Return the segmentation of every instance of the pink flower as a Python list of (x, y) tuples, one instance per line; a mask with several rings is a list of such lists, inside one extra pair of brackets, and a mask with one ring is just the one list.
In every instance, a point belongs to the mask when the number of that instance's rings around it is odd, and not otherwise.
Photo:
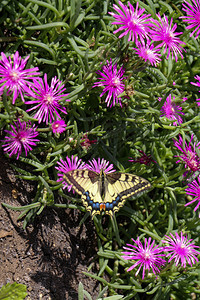
[(0, 94), (2, 94), (5, 87), (7, 90), (7, 94), (8, 96), (12, 94), (13, 94), (13, 97), (12, 104), (15, 104), (15, 101), (19, 95), (20, 95), (23, 102), (24, 102), (24, 92), (29, 93), (30, 91), (30, 86), (34, 85), (33, 84), (32, 81), (34, 78), (34, 76), (38, 76), (41, 74), (38, 72), (38, 67), (33, 68), (29, 69), (25, 69), (26, 64), (28, 59), (29, 59), (29, 55), (24, 59), (22, 59), (19, 55), (18, 50), (14, 55), (7, 58), (5, 54), (1, 52), (2, 59), (0, 61)]
[(157, 163), (152, 159), (151, 155), (146, 155), (143, 151), (138, 149), (138, 151), (142, 154), (141, 157), (135, 160), (134, 161), (131, 157), (129, 160), (131, 162), (143, 164), (148, 165), (152, 164), (150, 163), (152, 162)]
[(168, 19), (165, 15), (162, 19), (159, 13), (157, 15), (159, 20), (153, 20), (153, 30), (151, 30), (151, 37), (153, 41), (157, 41), (160, 42), (156, 47), (160, 48), (164, 46), (164, 53), (167, 52), (167, 57), (168, 59), (171, 52), (172, 57), (172, 59), (174, 55), (176, 62), (178, 59), (178, 55), (180, 55), (182, 59), (183, 58), (182, 51), (185, 49), (180, 45), (182, 44), (186, 44), (180, 40), (177, 36), (183, 33), (181, 32), (179, 33), (175, 32), (177, 26), (176, 24), (172, 26), (173, 19), (171, 17), (171, 20), (169, 24)]
[(183, 22), (187, 22), (189, 25), (185, 28), (188, 29), (194, 28), (194, 29), (190, 35), (190, 37), (194, 35), (196, 32), (195, 40), (199, 36), (200, 30), (200, 1), (198, 0), (192, 0), (193, 4), (193, 5), (186, 1), (182, 4), (183, 6), (183, 11), (185, 11), (187, 15), (188, 16), (181, 16), (180, 18), (184, 19), (183, 20)]
[(187, 142), (182, 139), (181, 135), (179, 135), (179, 141), (175, 141), (174, 139), (174, 144), (182, 153), (181, 155), (177, 155), (175, 156), (181, 158), (175, 163), (184, 162), (185, 164), (185, 168), (189, 168), (191, 171), (195, 172), (200, 169), (200, 159), (197, 153), (196, 152), (196, 148), (199, 149), (200, 147), (200, 143), (194, 144), (192, 147), (191, 143), (193, 139), (193, 134), (191, 137), (189, 144), (187, 144)]
[[(199, 81), (195, 83), (193, 82), (190, 83), (196, 86), (199, 87), (200, 87), (200, 76), (196, 75), (194, 78)], [(200, 98), (196, 99), (197, 103), (198, 106), (200, 106)], [(199, 92), (200, 92), (200, 91), (199, 90)]]
[(151, 45), (147, 43), (146, 45), (144, 44), (138, 44), (138, 50), (137, 48), (133, 48), (138, 56), (139, 56), (146, 61), (144, 62), (149, 61), (153, 67), (153, 65), (156, 66), (159, 62), (160, 64), (161, 59), (158, 57), (162, 55), (158, 53), (155, 53), (161, 50), (158, 48), (154, 48), (154, 46), (152, 43)]
[(199, 87), (200, 87), (200, 76), (196, 75), (194, 78), (199, 81), (195, 83), (193, 82), (190, 83), (196, 86)]
[[(66, 90), (64, 86), (60, 80), (55, 77), (51, 79), (51, 84), (49, 87), (47, 80), (47, 74), (45, 74), (44, 77), (44, 83), (42, 79), (43, 78), (34, 79), (33, 81), (34, 85), (32, 88), (33, 92), (30, 93), (31, 96), (38, 100), (28, 101), (27, 100), (26, 104), (35, 104), (35, 106), (27, 110), (27, 112), (34, 110), (37, 110), (33, 117), (38, 120), (39, 123), (44, 122), (48, 125), (48, 120), (51, 124), (54, 120), (58, 119), (62, 119), (58, 112), (58, 110), (59, 110), (65, 114), (67, 114), (66, 110), (67, 109), (58, 103), (62, 100), (62, 99), (68, 95), (69, 94), (64, 94), (62, 93)], [(70, 100), (65, 100), (68, 101)]]
[[(197, 177), (198, 181), (197, 183), (197, 180), (192, 181), (192, 183), (188, 184), (188, 188), (185, 189), (185, 190), (187, 194), (192, 196), (193, 198), (194, 196), (194, 199), (186, 204), (184, 205), (187, 206), (195, 202), (197, 202), (197, 204), (195, 208), (194, 209), (195, 212), (199, 207), (200, 205), (200, 177)], [(199, 219), (200, 217), (200, 212), (199, 214)]]
[(192, 264), (194, 264), (199, 261), (198, 260), (196, 256), (196, 255), (200, 254), (199, 252), (194, 249), (196, 248), (200, 248), (193, 243), (191, 243), (193, 239), (187, 240), (187, 236), (185, 237), (184, 238), (182, 231), (180, 237), (176, 231), (175, 236), (171, 233), (170, 232), (170, 236), (165, 235), (165, 240), (161, 241), (168, 244), (168, 245), (164, 247), (164, 252), (170, 252), (165, 256), (167, 257), (171, 256), (169, 260), (168, 259), (168, 264), (171, 260), (175, 260), (176, 267), (179, 263), (179, 261), (181, 262), (181, 266), (185, 268), (187, 263), (192, 266)]
[(113, 8), (116, 12), (117, 13), (111, 12), (108, 13), (113, 16), (116, 20), (117, 21), (112, 22), (112, 24), (121, 25), (118, 29), (114, 31), (114, 34), (120, 32), (118, 31), (123, 31), (119, 36), (120, 39), (124, 36), (128, 35), (128, 41), (133, 40), (131, 41), (135, 41), (136, 45), (137, 45), (139, 41), (143, 43), (145, 43), (144, 39), (148, 38), (149, 27), (151, 26), (151, 21), (150, 14), (144, 14), (142, 13), (146, 10), (144, 9), (138, 8), (138, 1), (136, 5), (136, 10), (128, 1), (128, 6), (124, 5), (120, 0), (119, 3), (120, 8), (116, 5), (114, 3)]
[(59, 167), (55, 167), (60, 173), (58, 173), (59, 179), (56, 181), (61, 182), (62, 182), (63, 186), (63, 189), (67, 188), (69, 192), (70, 190), (71, 192), (72, 186), (67, 184), (65, 180), (63, 178), (63, 174), (67, 173), (67, 172), (78, 169), (82, 169), (85, 168), (85, 163), (80, 159), (77, 158), (79, 157), (75, 157), (72, 155), (70, 159), (67, 155), (65, 162), (63, 159), (62, 159), (56, 163), (60, 166)]
[(100, 173), (101, 169), (102, 171), (102, 168), (105, 173), (111, 173), (116, 171), (117, 170), (113, 169), (113, 164), (110, 164), (109, 166), (109, 161), (106, 161), (103, 157), (103, 159), (98, 158), (98, 162), (94, 157), (91, 162), (90, 159), (86, 165), (85, 164), (85, 168), (86, 168), (95, 172)]
[(112, 66), (112, 59), (110, 59), (110, 63), (108, 60), (106, 65), (102, 67), (103, 72), (97, 71), (97, 72), (101, 77), (97, 78), (101, 81), (94, 83), (93, 87), (100, 86), (104, 86), (103, 92), (100, 95), (101, 98), (107, 91), (108, 93), (105, 102), (107, 102), (107, 106), (113, 107), (118, 101), (121, 106), (121, 98), (118, 98), (118, 94), (119, 95), (124, 91), (125, 85), (122, 81), (126, 78), (123, 75), (125, 71), (122, 67), (117, 72), (117, 63)]
[(8, 153), (10, 157), (13, 155), (17, 154), (17, 159), (18, 159), (22, 152), (23, 147), (25, 151), (25, 155), (27, 156), (27, 153), (33, 148), (30, 146), (36, 146), (36, 142), (40, 141), (39, 140), (34, 138), (39, 134), (36, 130), (37, 129), (35, 125), (31, 125), (31, 122), (21, 122), (19, 118), (18, 121), (13, 123), (16, 125), (10, 125), (12, 129), (12, 131), (4, 130), (11, 136), (5, 136), (5, 140), (4, 141), (2, 141), (6, 143), (1, 146), (4, 147), (4, 151)]
[(68, 125), (66, 125), (64, 120), (58, 120), (56, 121), (51, 124), (51, 125), (53, 133), (61, 133), (65, 131), (67, 126)]
[(181, 111), (182, 109), (182, 107), (178, 106), (174, 103), (172, 102), (171, 97), (171, 93), (166, 99), (166, 100), (164, 104), (161, 109), (162, 115), (161, 113), (161, 117), (165, 116), (167, 119), (172, 120), (177, 120), (172, 124), (175, 126), (182, 124), (182, 117), (181, 119), (180, 114), (183, 115), (185, 114)]
[(153, 240), (151, 244), (151, 239), (150, 237), (147, 241), (146, 237), (145, 239), (144, 247), (138, 237), (137, 240), (132, 239), (133, 241), (137, 246), (131, 244), (127, 244), (130, 248), (126, 247), (122, 247), (125, 249), (130, 251), (126, 252), (122, 252), (123, 256), (121, 257), (127, 260), (133, 260), (134, 264), (126, 271), (130, 271), (136, 267), (139, 266), (138, 270), (135, 274), (136, 277), (143, 266), (142, 279), (144, 279), (146, 269), (149, 273), (151, 269), (155, 275), (160, 272), (159, 268), (165, 265), (166, 261), (160, 257), (165, 256), (165, 254), (161, 254), (162, 250), (163, 252), (163, 247), (158, 247), (160, 246), (155, 245), (155, 240)]

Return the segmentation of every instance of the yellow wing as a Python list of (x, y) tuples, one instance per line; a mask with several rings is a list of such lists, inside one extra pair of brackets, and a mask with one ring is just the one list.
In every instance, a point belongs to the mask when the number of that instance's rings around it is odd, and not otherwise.
[(63, 179), (70, 185), (71, 185), (76, 192), (81, 195), (81, 198), (83, 202), (83, 204), (86, 208), (92, 215), (93, 216), (96, 214), (100, 214), (100, 205), (102, 201), (100, 188), (101, 190), (101, 183), (100, 174), (86, 169), (75, 169), (77, 170), (70, 171), (66, 173), (63, 175)]
[(111, 173), (104, 175), (106, 176), (105, 187), (105, 193), (104, 200), (107, 210), (106, 208), (106, 213), (113, 217), (113, 213), (117, 212), (124, 204), (127, 198), (131, 196), (138, 196), (142, 194), (151, 187), (151, 184), (145, 179), (136, 175), (134, 175), (126, 173), (122, 173), (114, 172), (116, 173)]
[(101, 211), (104, 210), (106, 214), (111, 216), (121, 208), (124, 204), (126, 199), (131, 196), (138, 196), (151, 187), (150, 183), (146, 180), (138, 176), (126, 173), (120, 173), (116, 172), (107, 174), (102, 170), (101, 170), (100, 174), (90, 170), (82, 169), (78, 169), (68, 172), (63, 175), (64, 180), (70, 185), (71, 185), (76, 192), (81, 195), (81, 198), (86, 209), (91, 213), (92, 217), (96, 214), (100, 214)]

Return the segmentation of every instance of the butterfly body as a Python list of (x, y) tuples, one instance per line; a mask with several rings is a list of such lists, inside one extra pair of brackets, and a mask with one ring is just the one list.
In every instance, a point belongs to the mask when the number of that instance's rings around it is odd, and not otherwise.
[(78, 169), (67, 172), (63, 175), (63, 179), (70, 185), (72, 185), (73, 189), (79, 194), (80, 194), (84, 205), (88, 211), (92, 213), (92, 217), (96, 214), (100, 214), (101, 211), (105, 211), (105, 213), (111, 216), (121, 208), (124, 204), (126, 199), (131, 196), (135, 196), (140, 194), (151, 187), (150, 183), (146, 180), (136, 175), (131, 175), (133, 174), (115, 172), (111, 173), (106, 173), (102, 170), (98, 173), (90, 170), (82, 169)]

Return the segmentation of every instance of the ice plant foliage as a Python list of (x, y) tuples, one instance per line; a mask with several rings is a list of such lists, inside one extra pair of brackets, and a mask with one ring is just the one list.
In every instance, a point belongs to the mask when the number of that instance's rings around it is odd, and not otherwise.
[(54, 134), (57, 133), (61, 133), (65, 131), (67, 126), (68, 125), (66, 125), (64, 120), (58, 120), (56, 121), (51, 124), (52, 130)]
[(185, 49), (181, 46), (185, 44), (185, 43), (180, 40), (178, 36), (182, 34), (182, 32), (175, 32), (177, 26), (176, 24), (172, 25), (173, 20), (171, 17), (170, 24), (167, 17), (164, 13), (163, 18), (161, 18), (161, 17), (159, 13), (158, 12), (157, 16), (159, 20), (153, 20), (153, 28), (154, 29), (150, 30), (152, 40), (156, 42), (156, 41), (159, 42), (157, 46), (155, 46), (159, 48), (163, 47), (164, 49), (164, 53), (168, 52), (167, 53), (167, 59), (168, 59), (171, 52), (172, 59), (174, 56), (176, 61), (178, 60), (178, 55), (180, 55), (182, 59), (183, 58), (182, 51)]
[(127, 250), (129, 251), (123, 252), (122, 251), (123, 256), (121, 257), (127, 260), (134, 260), (134, 264), (126, 271), (130, 271), (135, 268), (139, 266), (138, 270), (136, 271), (135, 275), (136, 277), (142, 268), (143, 268), (142, 275), (142, 279), (144, 279), (146, 270), (148, 273), (152, 270), (155, 275), (160, 272), (159, 268), (165, 265), (166, 262), (162, 257), (166, 255), (162, 253), (163, 249), (163, 247), (158, 247), (160, 246), (155, 245), (155, 240), (153, 240), (151, 244), (151, 238), (145, 239), (144, 246), (143, 245), (139, 239), (138, 237), (137, 240), (132, 239), (135, 244), (134, 245), (130, 244), (126, 245), (130, 247), (122, 247)]
[(112, 59), (110, 59), (110, 63), (108, 60), (106, 65), (102, 67), (102, 73), (101, 71), (97, 71), (97, 72), (101, 77), (98, 78), (100, 81), (94, 83), (93, 87), (102, 86), (104, 87), (103, 91), (100, 95), (101, 98), (105, 93), (109, 92), (108, 93), (105, 101), (107, 104), (107, 106), (111, 107), (118, 103), (121, 105), (121, 98), (117, 97), (124, 91), (125, 85), (123, 81), (126, 78), (123, 75), (125, 71), (122, 66), (117, 72), (117, 64), (116, 62), (113, 66), (112, 63)]
[(85, 163), (80, 159), (76, 156), (75, 158), (72, 154), (71, 158), (67, 156), (65, 161), (62, 159), (56, 163), (60, 166), (58, 167), (54, 167), (61, 173), (58, 173), (58, 177), (59, 177), (57, 181), (60, 182), (62, 182), (63, 186), (63, 189), (67, 188), (69, 192), (70, 190), (71, 192), (72, 186), (67, 184), (63, 178), (63, 174), (73, 170), (80, 169), (86, 168), (85, 167)]
[[(187, 188), (185, 190), (187, 194), (193, 197), (194, 197), (191, 201), (184, 205), (187, 206), (194, 203), (195, 202), (197, 203), (196, 207), (194, 209), (195, 212), (199, 207), (200, 205), (200, 179), (199, 175), (196, 181), (196, 179), (190, 183), (189, 183)], [(199, 219), (200, 217), (200, 212), (199, 214)], [(198, 183), (197, 181), (198, 179)]]
[(172, 102), (171, 95), (171, 93), (166, 99), (165, 103), (164, 104), (161, 109), (162, 115), (161, 113), (161, 117), (165, 116), (167, 119), (172, 120), (177, 120), (172, 124), (175, 126), (182, 124), (183, 121), (181, 117), (180, 118), (180, 114), (183, 115), (185, 114), (182, 111), (182, 107), (177, 105), (176, 104)]
[(113, 10), (114, 8), (115, 12), (110, 12), (108, 13), (114, 17), (116, 21), (112, 22), (113, 26), (115, 24), (120, 26), (118, 29), (113, 32), (115, 34), (121, 31), (123, 32), (119, 35), (119, 38), (123, 38), (121, 37), (128, 35), (128, 41), (134, 41), (136, 45), (140, 42), (145, 43), (145, 39), (149, 39), (148, 38), (149, 27), (151, 26), (151, 21), (150, 14), (143, 14), (145, 10), (145, 9), (138, 8), (138, 3), (137, 1), (136, 6), (135, 10), (134, 8), (130, 2), (128, 2), (128, 6), (119, 1), (119, 8), (115, 3), (113, 6)]
[(200, 31), (200, 1), (198, 0), (192, 0), (192, 4), (191, 5), (188, 1), (184, 1), (182, 4), (183, 8), (181, 9), (186, 12), (187, 16), (181, 16), (180, 18), (184, 19), (183, 20), (183, 22), (187, 22), (189, 25), (185, 28), (188, 29), (194, 29), (190, 35), (190, 37), (194, 35), (196, 40), (199, 35)]
[(2, 146), (3, 147), (5, 152), (9, 154), (10, 158), (13, 155), (17, 154), (17, 160), (21, 154), (23, 149), (24, 149), (26, 157), (30, 150), (32, 150), (32, 146), (36, 146), (36, 142), (40, 141), (39, 140), (35, 138), (38, 136), (37, 127), (36, 129), (35, 125), (31, 125), (31, 122), (22, 122), (19, 118), (18, 121), (13, 123), (15, 124), (14, 125), (10, 124), (12, 131), (6, 130), (4, 131), (7, 132), (8, 136), (5, 136), (4, 143)]
[(107, 162), (104, 158), (100, 159), (99, 157), (97, 161), (94, 157), (91, 162), (90, 159), (87, 164), (85, 166), (86, 168), (95, 172), (100, 173), (101, 169), (102, 170), (106, 173), (111, 173), (116, 171), (117, 170), (113, 169), (113, 164), (110, 164), (108, 160)]
[(191, 266), (197, 262), (198, 262), (198, 258), (197, 257), (200, 253), (194, 248), (199, 248), (199, 246), (196, 246), (192, 241), (192, 239), (188, 240), (186, 235), (185, 237), (182, 232), (181, 232), (180, 236), (176, 231), (175, 236), (171, 233), (170, 232), (170, 237), (166, 235), (164, 240), (162, 242), (168, 244), (164, 247), (164, 251), (167, 252), (166, 257), (170, 257), (171, 258), (167, 261), (170, 262), (174, 259), (176, 266), (181, 262), (181, 266), (185, 268), (187, 263)]
[(161, 50), (159, 48), (155, 48), (153, 44), (150, 45), (148, 42), (145, 46), (145, 44), (138, 44), (138, 48), (132, 48), (134, 49), (136, 54), (140, 57), (146, 62), (148, 61), (152, 66), (157, 66), (158, 62), (159, 64), (161, 60), (160, 58), (161, 54), (157, 53), (158, 52)]
[(5, 54), (1, 51), (0, 70), (0, 94), (2, 94), (5, 87), (7, 91), (7, 95), (13, 95), (12, 104), (15, 104), (16, 99), (20, 95), (23, 102), (25, 101), (24, 98), (24, 93), (28, 93), (30, 92), (30, 88), (29, 87), (33, 85), (32, 81), (35, 77), (40, 75), (39, 71), (38, 67), (27, 69), (25, 69), (25, 67), (29, 58), (29, 56), (28, 56), (24, 59), (21, 58), (18, 51), (16, 51), (14, 55), (7, 58)]
[(61, 119), (61, 117), (58, 111), (58, 110), (64, 113), (65, 114), (67, 114), (66, 108), (59, 103), (59, 101), (64, 100), (62, 99), (68, 95), (69, 94), (63, 94), (63, 93), (66, 89), (65, 90), (64, 85), (56, 76), (51, 80), (51, 84), (50, 87), (47, 81), (47, 74), (45, 74), (44, 77), (44, 82), (42, 78), (35, 79), (33, 80), (34, 86), (32, 87), (32, 91), (29, 95), (36, 99), (37, 100), (26, 101), (26, 104), (31, 104), (36, 105), (26, 111), (29, 112), (35, 110), (36, 110), (36, 112), (33, 116), (34, 118), (38, 120), (39, 123), (44, 122), (48, 123), (48, 122), (52, 123), (53, 121), (57, 119)]
[[(194, 86), (200, 87), (200, 76), (196, 75), (194, 78), (199, 82), (194, 83), (196, 82), (191, 82), (191, 84), (196, 85)], [(200, 105), (200, 98), (198, 98), (197, 100), (196, 98), (197, 104), (199, 107)]]
[(186, 168), (194, 172), (200, 169), (200, 158), (196, 152), (196, 148), (198, 149), (200, 148), (200, 144), (199, 142), (196, 144), (192, 145), (193, 135), (192, 135), (188, 145), (186, 141), (184, 142), (182, 137), (183, 136), (179, 135), (179, 140), (177, 141), (174, 140), (174, 144), (182, 153), (181, 155), (177, 155), (175, 156), (181, 158), (175, 163), (184, 162), (185, 164), (185, 168)]
[[(198, 289), (198, 274), (188, 274), (187, 279), (187, 287), (182, 292), (182, 269), (198, 263), (199, 248), (194, 241), (182, 233), (168, 233), (168, 224), (189, 230), (194, 231), (195, 241), (200, 241), (198, 234), (198, 220), (189, 217), (193, 208), (196, 214), (200, 206), (200, 175), (188, 184), (183, 195), (180, 173), (187, 171), (200, 173), (200, 142), (193, 136), (188, 136), (189, 132), (199, 135), (199, 117), (200, 97), (195, 101), (194, 95), (200, 93), (200, 78), (197, 74), (199, 63), (198, 43), (193, 38), (188, 41), (187, 32), (177, 32), (178, 24), (190, 30), (190, 36), (199, 37), (200, 31), (200, 0), (166, 1), (146, 1), (114, 0), (116, 1), (53, 1), (55, 7), (60, 13), (60, 21), (66, 20), (70, 14), (70, 26), (56, 30), (54, 34), (40, 34), (31, 27), (31, 36), (26, 34), (27, 28), (21, 25), (30, 23), (25, 14), (20, 15), (16, 4), (11, 17), (7, 13), (2, 31), (5, 36), (5, 49), (23, 48), (24, 36), (31, 38), (28, 51), (36, 54), (36, 59), (48, 73), (41, 77), (37, 67), (26, 69), (29, 56), (23, 59), (19, 55), (18, 50), (14, 55), (6, 56), (2, 51), (0, 59), (0, 115), (2, 127), (12, 123), (5, 131), (2, 147), (7, 156), (14, 157), (30, 165), (30, 176), (25, 177), (31, 180), (38, 173), (39, 189), (33, 204), (22, 209), (26, 215), (25, 224), (36, 214), (40, 214), (43, 208), (57, 202), (53, 194), (62, 188), (74, 192), (73, 187), (82, 195), (83, 205), (92, 213), (92, 217), (103, 209), (106, 216), (94, 218), (94, 225), (103, 238), (103, 244), (99, 242), (97, 246), (105, 250), (109, 247), (110, 258), (102, 256), (102, 265), (113, 267), (113, 256), (117, 261), (116, 250), (134, 227), (136, 233), (142, 232), (140, 237), (134, 237), (123, 249), (118, 268), (116, 263), (115, 270), (119, 274), (110, 280), (111, 295), (118, 292), (119, 283), (125, 287), (127, 299), (139, 298), (143, 299), (174, 298), (182, 293), (188, 299), (192, 292)], [(139, 148), (137, 156), (129, 159), (129, 164), (137, 163), (138, 174), (146, 169), (146, 176), (152, 181), (154, 190), (146, 197), (145, 208), (142, 200), (135, 201), (141, 211), (135, 219), (130, 205), (120, 212), (124, 217), (117, 219), (120, 223), (118, 228), (115, 217), (108, 220), (119, 209), (130, 194), (146, 190), (146, 182), (126, 174), (112, 179), (103, 175), (115, 172), (113, 164), (98, 155), (105, 153), (118, 165), (124, 162), (127, 168), (127, 153), (133, 152), (133, 147)], [(92, 77), (100, 60), (104, 61), (99, 69), (93, 87), (100, 91), (101, 102), (104, 106), (96, 110), (87, 106), (94, 99), (90, 90)], [(48, 78), (51, 71), (64, 76), (71, 93), (72, 101), (69, 119), (67, 113), (68, 95), (62, 81), (56, 77)], [(42, 14), (33, 6), (34, 16), (39, 17), (40, 25), (56, 21), (50, 9)], [(171, 205), (162, 205), (166, 195), (173, 204), (180, 199), (175, 223), (170, 218)], [(160, 102), (158, 115), (170, 119), (169, 123), (179, 127), (161, 126), (156, 114), (155, 98)], [(52, 55), (43, 51), (35, 51), (35, 39), (43, 44), (48, 43)], [(167, 234), (160, 245), (151, 238), (163, 233)], [(171, 90), (181, 98), (180, 103), (188, 99), (187, 103), (176, 105)], [(177, 199), (165, 188), (166, 184), (180, 194)], [(87, 151), (97, 141), (89, 139), (90, 135), (98, 135), (98, 143), (91, 151)], [(141, 285), (134, 281), (131, 273), (141, 277), (137, 281), (148, 279)], [(179, 172), (171, 154), (176, 149), (176, 163), (181, 163)], [(90, 159), (87, 163), (75, 156), (77, 153)], [(122, 97), (131, 99), (128, 104), (122, 108)], [(175, 23), (175, 18), (179, 16), (181, 6), (185, 15)], [(147, 153), (154, 153), (157, 161), (139, 149), (146, 149)], [(11, 101), (5, 102), (5, 98), (1, 99), (4, 90)], [(4, 1), (10, 11), (13, 1)], [(31, 156), (31, 152), (38, 143), (40, 147)], [(22, 118), (35, 120), (34, 124), (20, 119)], [(91, 18), (92, 20), (92, 29), (86, 25)], [(124, 275), (120, 262), (127, 267)], [(12, 18), (21, 22), (15, 22), (12, 32)], [(193, 85), (188, 88), (188, 81), (194, 80)], [(173, 147), (171, 137), (177, 136)], [(181, 41), (182, 37), (186, 40), (188, 45)], [(143, 238), (148, 232), (151, 237)], [(183, 52), (186, 45), (189, 52)], [(195, 75), (194, 79), (190, 79), (191, 73)], [(22, 172), (20, 176), (24, 178), (26, 173)], [(81, 15), (76, 19), (79, 9)], [(39, 141), (39, 132), (43, 141)], [(106, 232), (101, 232), (106, 225)], [(66, 7), (65, 2), (72, 4)], [(107, 9), (112, 12), (106, 15)], [(71, 180), (66, 178), (67, 172)], [(17, 37), (17, 43), (12, 41)], [(29, 159), (22, 158), (29, 155)], [(115, 236), (112, 242), (113, 232)]]

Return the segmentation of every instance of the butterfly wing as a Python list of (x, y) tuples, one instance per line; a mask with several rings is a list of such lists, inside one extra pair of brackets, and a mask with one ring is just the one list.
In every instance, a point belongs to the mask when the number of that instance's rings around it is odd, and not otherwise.
[(91, 170), (81, 169), (77, 169), (68, 172), (63, 175), (63, 179), (79, 194), (81, 195), (81, 198), (83, 202), (83, 205), (86, 207), (87, 211), (91, 212), (92, 216), (96, 214), (100, 214), (100, 209), (102, 201), (101, 194), (101, 181), (100, 174), (92, 171)]
[(101, 210), (104, 210), (106, 214), (111, 216), (121, 208), (124, 204), (126, 199), (131, 196), (138, 196), (151, 187), (150, 183), (146, 180), (136, 175), (125, 173), (120, 173), (116, 172), (107, 174), (102, 171), (101, 170), (100, 174), (90, 170), (82, 169), (78, 169), (67, 172), (63, 175), (63, 179), (70, 185), (71, 185), (76, 192), (81, 195), (81, 198), (86, 209), (91, 213), (92, 217), (96, 214), (100, 214)]
[(106, 207), (105, 212), (111, 216), (113, 216), (113, 213), (117, 212), (124, 204), (126, 199), (131, 196), (137, 196), (141, 195), (144, 191), (148, 190), (151, 186), (151, 185), (147, 180), (136, 175), (125, 173), (121, 173), (115, 172), (113, 173), (105, 174), (105, 194), (104, 198), (105, 206)]

